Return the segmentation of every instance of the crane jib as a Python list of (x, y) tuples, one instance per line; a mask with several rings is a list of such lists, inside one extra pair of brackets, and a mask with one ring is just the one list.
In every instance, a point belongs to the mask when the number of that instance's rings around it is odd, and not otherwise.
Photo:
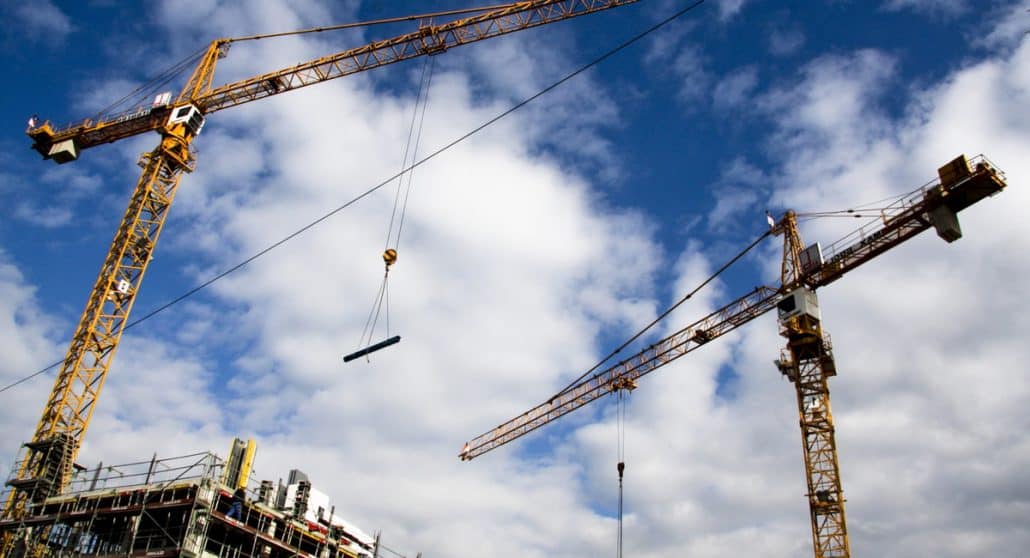
[[(605, 10), (633, 4), (639, 0), (532, 0), (501, 5), (484, 13), (436, 25), (422, 25), (418, 30), (325, 56), (272, 72), (210, 88), (217, 59), (225, 55), (226, 40), (215, 42), (176, 102), (191, 102), (207, 115), (220, 110), (345, 76), (421, 56), (437, 54), (450, 48)], [(26, 132), (35, 141), (32, 147), (44, 157), (59, 163), (74, 161), (82, 150), (162, 128), (172, 106), (165, 104), (165, 97), (159, 96), (154, 109), (130, 109), (129, 113), (95, 120), (87, 119), (58, 128), (47, 122)]]

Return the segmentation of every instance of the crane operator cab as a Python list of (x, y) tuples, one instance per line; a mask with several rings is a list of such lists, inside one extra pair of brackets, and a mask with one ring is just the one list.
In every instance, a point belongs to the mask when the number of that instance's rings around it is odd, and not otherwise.
[(807, 287), (802, 286), (784, 296), (777, 304), (777, 310), (778, 320), (783, 323), (795, 317), (805, 315), (809, 316), (817, 321), (821, 319), (817, 296), (814, 290)]
[(172, 128), (179, 124), (183, 124), (189, 132), (191, 136), (197, 136), (201, 131), (205, 122), (204, 116), (196, 106), (189, 104), (174, 108), (168, 122), (168, 128)]

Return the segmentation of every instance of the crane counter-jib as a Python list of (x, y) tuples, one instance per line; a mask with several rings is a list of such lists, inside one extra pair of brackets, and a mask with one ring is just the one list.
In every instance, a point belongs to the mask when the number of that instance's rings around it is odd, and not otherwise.
[(880, 219), (862, 227), (829, 246), (825, 258), (817, 268), (806, 274), (804, 283), (814, 288), (828, 284), (851, 270), (924, 231), (933, 227), (941, 238), (951, 243), (962, 236), (956, 214), (966, 208), (1001, 191), (1006, 185), (1004, 175), (981, 154), (968, 161), (962, 156), (940, 168), (939, 178), (883, 210)]

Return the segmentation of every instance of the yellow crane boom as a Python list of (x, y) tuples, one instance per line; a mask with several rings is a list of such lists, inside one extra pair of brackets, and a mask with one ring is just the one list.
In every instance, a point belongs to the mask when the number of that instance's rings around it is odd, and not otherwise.
[[(82, 150), (154, 130), (162, 137), (157, 148), (141, 156), (139, 163), (143, 170), (93, 288), (36, 430), (8, 483), (12, 490), (0, 520), (18, 520), (29, 505), (61, 492), (71, 476), (72, 467), (149, 262), (183, 174), (194, 170), (195, 158), (190, 145), (202, 129), (206, 115), (222, 109), (422, 55), (434, 55), (452, 47), (633, 3), (638, 0), (528, 0), (499, 6), (479, 14), (438, 25), (424, 24), (416, 31), (212, 89), (211, 85), (217, 60), (225, 55), (232, 39), (219, 39), (210, 44), (178, 97), (115, 116), (83, 121), (58, 129), (49, 121), (26, 131), (33, 141), (33, 148), (45, 157), (60, 163), (74, 161)], [(0, 554), (6, 555), (7, 541), (0, 545)]]
[(981, 155), (969, 163), (963, 155), (939, 169), (940, 178), (882, 211), (880, 219), (829, 246), (825, 256), (818, 244), (805, 248), (800, 239), (795, 214), (789, 210), (770, 232), (784, 237), (784, 254), (779, 287), (761, 286), (616, 365), (577, 382), (545, 402), (467, 442), (458, 456), (463, 460), (472, 459), (523, 436), (607, 394), (636, 387), (637, 379), (776, 308), (779, 314), (780, 332), (788, 342), (776, 366), (795, 386), (804, 453), (815, 558), (847, 558), (850, 554), (827, 379), (837, 374), (828, 334), (822, 330), (815, 290), (834, 281), (863, 264), (933, 226), (948, 243), (962, 236), (956, 213), (1002, 190), (1007, 185), (1002, 174)]
[(204, 115), (249, 102), (352, 74), (425, 55), (439, 54), (450, 48), (595, 12), (634, 3), (639, 0), (532, 0), (507, 4), (481, 14), (437, 25), (425, 24), (413, 32), (346, 50), (290, 67), (212, 88), (211, 84), (217, 60), (225, 57), (232, 42), (255, 38), (217, 39), (210, 44), (186, 86), (174, 102), (139, 107), (99, 120), (86, 119), (58, 129), (48, 121), (26, 132), (34, 140), (33, 148), (45, 157), (60, 163), (74, 160), (81, 150), (163, 128), (175, 108), (191, 103)]

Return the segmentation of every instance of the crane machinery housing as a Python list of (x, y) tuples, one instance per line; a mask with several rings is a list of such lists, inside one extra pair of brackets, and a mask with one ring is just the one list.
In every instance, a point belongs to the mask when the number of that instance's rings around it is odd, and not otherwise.
[(527, 434), (607, 394), (635, 388), (638, 379), (770, 311), (777, 310), (780, 334), (788, 341), (775, 365), (794, 386), (801, 431), (814, 554), (816, 558), (846, 558), (851, 555), (828, 384), (828, 379), (837, 373), (830, 337), (824, 329), (815, 291), (931, 227), (949, 244), (962, 236), (956, 213), (1001, 191), (1006, 185), (1004, 175), (981, 154), (970, 162), (962, 155), (940, 168), (937, 179), (881, 211), (880, 218), (828, 246), (825, 252), (818, 243), (805, 247), (799, 234), (796, 213), (789, 211), (766, 233), (783, 236), (784, 245), (779, 286), (761, 286), (612, 367), (580, 379), (549, 400), (467, 442), (458, 456), (467, 461)]
[[(183, 174), (193, 172), (197, 160), (192, 145), (212, 113), (293, 90), (413, 58), (443, 53), (446, 49), (634, 3), (638, 0), (527, 0), (489, 7), (399, 18), (391, 21), (419, 20), (418, 30), (356, 47), (265, 74), (212, 87), (216, 63), (227, 55), (232, 42), (260, 39), (268, 35), (212, 40), (176, 98), (163, 93), (148, 103), (121, 113), (87, 119), (65, 126), (33, 120), (26, 132), (33, 142), (32, 147), (45, 158), (62, 164), (74, 161), (87, 149), (154, 131), (160, 135), (159, 146), (139, 158), (142, 171), (91, 292), (36, 429), (13, 468), (6, 488), (0, 523), (0, 554), (8, 556), (14, 527), (25, 524), (25, 517), (43, 508), (47, 499), (61, 494), (72, 476), (77, 456), (106, 377)], [(437, 25), (433, 16), (457, 14), (468, 16)], [(39, 544), (46, 544), (47, 528), (32, 535)]]

